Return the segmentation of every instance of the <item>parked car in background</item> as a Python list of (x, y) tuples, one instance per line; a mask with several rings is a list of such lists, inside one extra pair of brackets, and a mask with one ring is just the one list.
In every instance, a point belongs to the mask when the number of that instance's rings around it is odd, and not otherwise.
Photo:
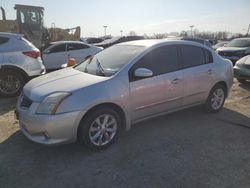
[(216, 50), (221, 47), (227, 46), (226, 45), (230, 42), (228, 41), (223, 41), (219, 42), (211, 47), (215, 50)]
[(73, 58), (79, 63), (89, 56), (94, 55), (100, 51), (102, 50), (102, 49), (95, 46), (78, 41), (60, 41), (56, 42), (52, 42), (49, 46), (49, 47), (44, 50), (42, 54), (43, 61), (45, 66), (48, 71), (53, 70), (60, 69), (63, 64), (67, 63), (67, 62), (69, 58)]
[(90, 44), (94, 44), (99, 43), (104, 41), (104, 39), (102, 38), (91, 37), (87, 38), (81, 38), (80, 40), (83, 42)]
[(112, 46), (112, 45), (120, 43), (125, 42), (136, 40), (141, 40), (145, 38), (142, 36), (122, 36), (120, 37), (114, 37), (110, 39), (104, 40), (103, 42), (95, 44), (97, 46), (105, 48)]
[(244, 83), (242, 84), (249, 83), (246, 81), (250, 81), (250, 55), (248, 55), (244, 57), (237, 61), (234, 67), (234, 75), (240, 83)]
[(250, 38), (237, 38), (228, 43), (226, 46), (219, 48), (216, 50), (218, 54), (222, 56), (224, 58), (229, 59), (231, 60), (233, 64), (240, 59), (245, 56), (250, 54)]
[(180, 39), (183, 40), (184, 40), (196, 42), (201, 44), (210, 48), (212, 48), (212, 46), (210, 42), (208, 40), (196, 37), (184, 37)]
[(31, 43), (22, 36), (24, 35), (10, 33), (6, 33), (0, 32), (0, 96), (11, 97), (19, 95), (25, 83), (32, 78), (40, 75), (45, 73), (45, 68), (42, 62), (39, 49), (37, 48)]
[(78, 140), (90, 147), (96, 149), (104, 149), (111, 144), (123, 128), (129, 130), (132, 124), (143, 120), (204, 103), (210, 112), (217, 112), (221, 109), (233, 83), (233, 73), (231, 61), (222, 58), (211, 49), (201, 44), (188, 41), (174, 40), (142, 40), (118, 44), (105, 49), (77, 66), (60, 70), (32, 80), (25, 86), (17, 104), (17, 112), (19, 116), (19, 124), (22, 131), (30, 140), (46, 145), (70, 142)]

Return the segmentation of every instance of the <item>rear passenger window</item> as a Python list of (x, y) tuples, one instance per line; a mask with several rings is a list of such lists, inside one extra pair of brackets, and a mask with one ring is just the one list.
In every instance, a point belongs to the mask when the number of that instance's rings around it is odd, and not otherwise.
[(153, 70), (153, 76), (155, 76), (163, 74), (170, 72), (177, 71), (179, 68), (178, 64), (177, 47), (175, 46), (163, 46), (165, 47), (160, 47), (151, 51), (148, 53), (143, 57), (131, 68), (130, 75), (130, 80), (132, 79), (133, 81), (133, 75), (132, 75), (137, 68), (146, 68), (151, 70), (152, 72)]
[(4, 37), (0, 37), (0, 45), (8, 42), (9, 40), (9, 38)]
[(199, 47), (193, 46), (183, 45), (185, 46), (181, 46), (181, 52), (182, 56), (183, 68), (193, 67), (194, 66), (198, 66), (206, 63), (206, 61), (204, 53), (204, 49)]
[(77, 50), (89, 48), (89, 46), (84, 44), (77, 43), (73, 43), (71, 44), (67, 44), (68, 47), (67, 48), (68, 51), (73, 50)]

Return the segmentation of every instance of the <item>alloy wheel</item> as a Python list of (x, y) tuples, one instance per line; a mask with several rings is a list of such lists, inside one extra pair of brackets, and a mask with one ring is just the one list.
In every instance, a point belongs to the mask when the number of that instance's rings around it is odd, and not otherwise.
[(225, 96), (224, 91), (222, 88), (218, 88), (216, 89), (215, 89), (212, 95), (211, 101), (211, 105), (214, 110), (218, 110), (223, 104)]
[(111, 142), (117, 132), (117, 121), (115, 117), (113, 115), (109, 114), (105, 114), (98, 116), (91, 124), (89, 130), (89, 138), (92, 144), (96, 145), (97, 146), (103, 146)]

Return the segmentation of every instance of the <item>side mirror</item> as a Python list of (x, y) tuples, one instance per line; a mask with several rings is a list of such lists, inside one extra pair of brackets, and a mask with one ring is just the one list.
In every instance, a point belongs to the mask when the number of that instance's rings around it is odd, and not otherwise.
[(76, 65), (77, 64), (75, 59), (73, 58), (69, 58), (67, 63), (67, 67), (71, 67)]
[(135, 70), (134, 75), (135, 77), (144, 78), (153, 76), (153, 72), (150, 70), (146, 68), (139, 68)]

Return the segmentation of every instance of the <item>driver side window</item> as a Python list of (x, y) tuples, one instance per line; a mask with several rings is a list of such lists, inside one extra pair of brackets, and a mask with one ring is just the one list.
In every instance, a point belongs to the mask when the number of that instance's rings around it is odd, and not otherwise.
[(154, 49), (149, 52), (140, 59), (137, 63), (133, 65), (129, 72), (129, 78), (130, 82), (138, 80), (138, 78), (135, 78), (134, 73), (137, 68), (145, 68), (150, 70), (153, 72), (153, 76), (155, 76), (163, 74), (170, 72), (177, 71), (179, 68), (178, 61), (177, 46), (165, 46)]

